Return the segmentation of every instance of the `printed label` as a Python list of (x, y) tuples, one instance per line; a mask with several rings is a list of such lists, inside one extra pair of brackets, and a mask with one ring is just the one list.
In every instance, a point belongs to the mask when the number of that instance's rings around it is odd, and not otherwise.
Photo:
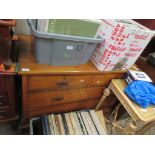
[(24, 72), (29, 71), (31, 70), (28, 68), (22, 68), (22, 71), (26, 71)]
[(66, 49), (69, 50), (73, 50), (73, 46), (67, 46)]

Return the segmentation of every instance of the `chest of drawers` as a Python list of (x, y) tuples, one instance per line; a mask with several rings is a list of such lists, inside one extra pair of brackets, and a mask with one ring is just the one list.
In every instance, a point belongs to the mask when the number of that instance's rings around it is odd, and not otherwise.
[[(44, 114), (45, 114), (53, 112), (66, 112), (74, 110), (87, 109), (91, 109), (95, 107), (99, 100), (105, 87), (109, 84), (110, 80), (114, 78), (119, 78), (123, 75), (121, 74), (117, 73), (108, 73), (100, 75), (73, 75), (75, 74), (67, 75), (63, 75), (64, 73), (61, 75), (22, 75), (22, 84), (23, 106), (23, 118), (25, 122), (29, 120), (30, 118)], [(108, 104), (107, 107), (108, 109)]]
[[(54, 113), (61, 112), (66, 112), (74, 110), (86, 109), (90, 108), (91, 109), (95, 107), (100, 98), (105, 87), (109, 84), (111, 79), (116, 78), (121, 78), (124, 72), (99, 72), (91, 62), (89, 62), (86, 64), (78, 66), (52, 66), (40, 64), (36, 64), (34, 57), (32, 45), (33, 41), (32, 37), (19, 36), (19, 42), (20, 48), (19, 61), (21, 65), (20, 68), (19, 74), (22, 78), (22, 116), (23, 124), (28, 123), (29, 119), (33, 117), (54, 112)], [(109, 105), (105, 106), (105, 111), (107, 111)]]

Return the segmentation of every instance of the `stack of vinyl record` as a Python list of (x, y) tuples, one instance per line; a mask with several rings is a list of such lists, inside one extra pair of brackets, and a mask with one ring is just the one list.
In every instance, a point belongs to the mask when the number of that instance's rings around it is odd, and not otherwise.
[(80, 111), (65, 113), (58, 114), (44, 115), (41, 117), (43, 132), (44, 135), (105, 135), (106, 133), (105, 129), (99, 118), (94, 110), (83, 110), (85, 111)]

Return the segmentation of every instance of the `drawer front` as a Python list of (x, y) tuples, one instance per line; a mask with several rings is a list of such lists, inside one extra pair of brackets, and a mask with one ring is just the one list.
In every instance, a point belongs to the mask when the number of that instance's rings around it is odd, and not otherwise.
[(62, 90), (80, 88), (84, 88), (100, 86), (104, 86), (109, 84), (111, 79), (116, 78), (120, 78), (122, 74), (104, 74), (102, 75), (89, 75), (71, 76), (30, 76), (28, 79), (28, 91), (33, 92), (41, 91), (54, 90)]
[(0, 93), (0, 107), (3, 106), (9, 105), (8, 104), (8, 97), (7, 93)]
[(30, 93), (28, 95), (28, 106), (29, 108), (41, 106), (50, 105), (57, 105), (70, 102), (91, 99), (99, 98), (101, 95), (104, 89), (103, 87), (96, 87), (92, 88), (76, 89), (71, 90), (59, 91), (51, 91)]
[(29, 76), (28, 85), (28, 90), (31, 91), (48, 90), (60, 90), (74, 88), (81, 88), (88, 87), (90, 85), (91, 81), (91, 77), (89, 76), (31, 76), (30, 78)]
[(0, 92), (5, 92), (7, 89), (7, 80), (6, 76), (0, 75)]
[(9, 108), (2, 108), (4, 109), (0, 109), (0, 120), (2, 119), (6, 119), (5, 118), (9, 117)]
[(79, 110), (86, 109), (94, 109), (94, 108), (98, 102), (100, 100), (98, 99), (94, 99), (92, 100), (80, 101), (76, 102), (66, 103), (62, 105), (56, 105), (46, 106), (42, 106), (42, 108), (38, 108), (28, 109), (27, 111), (29, 119), (30, 118), (37, 116), (39, 116), (45, 114), (49, 114), (53, 112), (53, 113), (66, 112)]

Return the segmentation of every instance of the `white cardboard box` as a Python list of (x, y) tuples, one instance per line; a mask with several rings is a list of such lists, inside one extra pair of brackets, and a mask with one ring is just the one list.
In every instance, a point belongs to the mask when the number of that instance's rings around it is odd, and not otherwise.
[(102, 25), (99, 34), (103, 39), (103, 42), (97, 46), (97, 47), (91, 58), (91, 60), (96, 67), (101, 71), (121, 70), (128, 69), (132, 66), (141, 54), (153, 36), (154, 35), (153, 31), (152, 31), (136, 22), (132, 20), (122, 20), (122, 21), (107, 19), (109, 20), (102, 19), (103, 24)]

